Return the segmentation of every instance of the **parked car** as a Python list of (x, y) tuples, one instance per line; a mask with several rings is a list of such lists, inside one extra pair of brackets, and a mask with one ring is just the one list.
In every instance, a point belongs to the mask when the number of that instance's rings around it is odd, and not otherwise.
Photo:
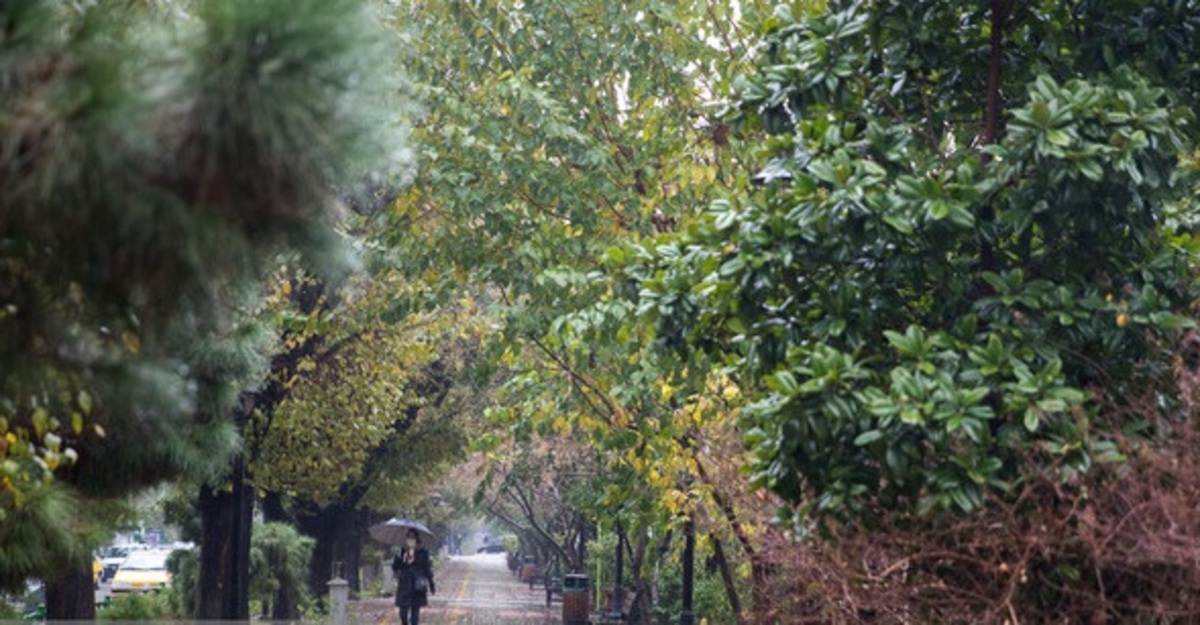
[(109, 545), (99, 550), (97, 554), (102, 565), (102, 569), (99, 576), (98, 583), (103, 584), (110, 582), (120, 565), (133, 549), (130, 545)]
[(482, 546), (476, 551), (479, 553), (503, 553), (506, 551), (505, 546), (501, 543), (490, 543)]
[(171, 552), (166, 550), (144, 550), (142, 551), (132, 551), (120, 564), (111, 580), (111, 591), (115, 593), (122, 592), (154, 591), (168, 587), (171, 583), (171, 575), (167, 568), (167, 560)]

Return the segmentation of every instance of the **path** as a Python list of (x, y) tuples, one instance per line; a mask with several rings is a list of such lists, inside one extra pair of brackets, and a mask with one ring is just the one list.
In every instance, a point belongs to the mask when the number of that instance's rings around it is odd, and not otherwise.
[[(531, 590), (528, 585), (520, 583), (514, 574), (507, 569), (505, 554), (478, 554), (451, 557), (443, 561), (434, 572), (438, 593), (430, 597), (430, 604), (421, 611), (421, 625), (545, 625), (561, 623), (562, 607), (558, 600), (549, 607), (545, 606), (545, 591), (539, 586)], [(394, 624), (399, 622), (391, 598), (366, 598), (357, 602), (358, 622), (364, 624)]]

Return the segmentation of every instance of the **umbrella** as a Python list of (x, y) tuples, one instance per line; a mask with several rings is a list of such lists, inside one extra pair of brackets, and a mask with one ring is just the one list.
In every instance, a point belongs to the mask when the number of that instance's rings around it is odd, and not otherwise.
[(407, 519), (393, 518), (386, 522), (374, 525), (369, 528), (369, 535), (376, 540), (393, 545), (403, 545), (409, 530), (414, 530), (428, 538), (433, 538), (433, 532), (421, 523)]

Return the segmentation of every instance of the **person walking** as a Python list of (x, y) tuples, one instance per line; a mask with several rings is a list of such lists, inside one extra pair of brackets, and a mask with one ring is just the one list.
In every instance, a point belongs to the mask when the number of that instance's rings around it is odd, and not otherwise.
[(404, 548), (393, 559), (392, 568), (396, 575), (397, 583), (395, 604), (399, 609), (401, 625), (419, 625), (420, 608), (427, 605), (428, 596), (436, 593), (430, 556), (427, 550), (421, 544), (418, 531), (410, 529), (407, 534)]

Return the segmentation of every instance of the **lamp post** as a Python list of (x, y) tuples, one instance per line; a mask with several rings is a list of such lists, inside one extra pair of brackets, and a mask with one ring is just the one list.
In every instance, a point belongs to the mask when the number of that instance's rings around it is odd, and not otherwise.
[(624, 592), (623, 585), (623, 551), (624, 535), (623, 528), (618, 517), (615, 526), (617, 537), (614, 590), (613, 591), (612, 603), (610, 616), (618, 618), (623, 617), (623, 596)]
[(682, 607), (679, 620), (679, 625), (694, 625), (694, 617), (692, 609), (694, 589), (694, 558), (695, 538), (694, 525), (690, 513), (684, 523), (683, 530), (685, 539), (682, 566)]

